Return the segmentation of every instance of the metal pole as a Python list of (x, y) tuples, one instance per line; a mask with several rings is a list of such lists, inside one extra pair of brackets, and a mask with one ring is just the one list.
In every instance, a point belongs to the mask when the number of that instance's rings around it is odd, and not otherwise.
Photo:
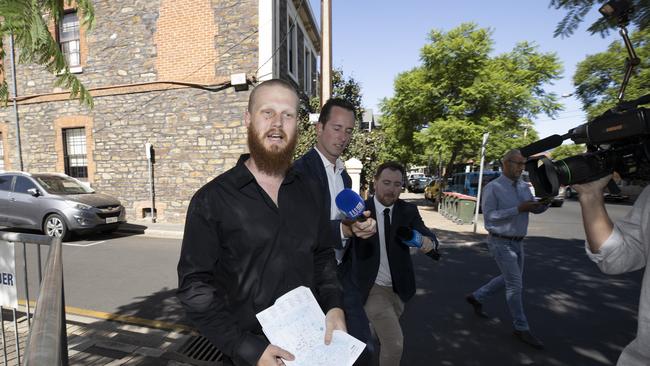
[(2, 339), (3, 347), (4, 365), (7, 365), (7, 346), (5, 334), (4, 323), (3, 310), (4, 310), (2, 306), (0, 306), (0, 319), (1, 327)]
[(17, 157), (19, 164), (20, 172), (24, 169), (21, 149), (20, 128), (18, 110), (16, 98), (17, 98), (17, 82), (15, 60), (14, 39), (13, 32), (10, 32), (10, 39), (9, 37), (10, 45), (10, 60), (12, 72), (13, 106), (15, 119), (16, 139)]
[(31, 328), (30, 311), (29, 296), (29, 292), (28, 287), (29, 289), (28, 280), (27, 260), (26, 253), (26, 243), (22, 241), (23, 247), (23, 253), (24, 269), (25, 289), (26, 303), (28, 328)]
[(37, 244), (37, 249), (38, 267), (39, 289), (42, 282), (42, 270), (41, 265), (42, 267), (41, 250), (41, 244)]
[(331, 95), (332, 83), (331, 79), (332, 63), (331, 31), (331, 0), (321, 0), (321, 79), (321, 97), (320, 99), (321, 107), (330, 99)]
[(145, 143), (145, 151), (147, 159), (148, 164), (149, 182), (150, 191), (151, 213), (151, 222), (154, 223), (156, 222), (155, 209), (155, 194), (153, 176), (153, 169), (154, 153), (153, 148), (151, 143)]
[(480, 164), (478, 184), (477, 195), (477, 201), (475, 209), (475, 213), (473, 227), (473, 232), (476, 233), (477, 229), (478, 216), (481, 202), (482, 182), (485, 154), (486, 147), (489, 137), (489, 133), (484, 133), (482, 143), (480, 155)]
[(18, 327), (16, 310), (17, 309), (13, 308), (13, 316), (14, 324), (15, 338), (16, 352), (18, 364), (20, 366), (21, 362), (20, 354), (19, 337)]

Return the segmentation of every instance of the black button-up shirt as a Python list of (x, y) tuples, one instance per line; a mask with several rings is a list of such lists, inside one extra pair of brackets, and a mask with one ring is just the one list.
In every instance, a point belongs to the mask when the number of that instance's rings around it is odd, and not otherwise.
[(255, 365), (268, 343), (254, 314), (272, 305), (278, 297), (301, 285), (310, 287), (325, 312), (334, 307), (341, 307), (341, 292), (336, 275), (336, 263), (333, 248), (335, 241), (329, 229), (329, 216), (325, 216), (322, 207), (324, 201), (315, 181), (291, 169), (287, 174), (279, 190), (277, 206), (257, 182), (243, 162), (250, 157), (246, 154), (241, 156), (236, 166), (214, 179), (196, 192), (189, 205), (178, 269), (179, 283), (178, 296), (189, 318), (201, 333), (238, 365)]

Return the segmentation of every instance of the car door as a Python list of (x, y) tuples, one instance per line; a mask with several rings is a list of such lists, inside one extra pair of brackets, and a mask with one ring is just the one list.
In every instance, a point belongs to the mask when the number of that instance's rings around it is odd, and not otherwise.
[(9, 203), (9, 208), (12, 212), (10, 220), (10, 225), (17, 227), (40, 229), (40, 223), (42, 219), (40, 200), (42, 200), (42, 196), (36, 197), (27, 191), (32, 188), (38, 188), (29, 177), (17, 175), (13, 186), (13, 190), (10, 194)]
[(10, 212), (9, 207), (9, 202), (11, 191), (13, 179), (13, 175), (1, 175), (0, 178), (0, 225), (4, 225), (8, 224)]

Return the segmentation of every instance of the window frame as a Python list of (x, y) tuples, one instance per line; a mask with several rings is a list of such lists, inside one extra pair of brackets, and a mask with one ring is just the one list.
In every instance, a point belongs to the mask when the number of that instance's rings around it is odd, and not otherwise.
[(0, 172), (6, 170), (5, 167), (5, 150), (3, 136), (4, 138), (2, 131), (0, 131)]
[[(298, 34), (297, 29), (300, 25), (296, 9), (293, 6), (289, 0), (287, 3), (286, 35), (287, 55), (287, 72), (297, 83), (299, 78), (298, 63)], [(291, 23), (293, 23), (294, 27), (291, 27)], [(291, 69), (293, 64), (293, 72)]]
[[(79, 127), (74, 127), (62, 128), (61, 132), (63, 147), (63, 153), (64, 173), (69, 176), (79, 180), (85, 181), (89, 181), (89, 169), (88, 148), (88, 144), (86, 132), (86, 127), (83, 126)], [(69, 145), (71, 142), (67, 138), (73, 138), (79, 136), (83, 137), (83, 146), (84, 154), (71, 154), (69, 150)], [(72, 159), (82, 159), (85, 165), (79, 165), (71, 166)], [(71, 170), (74, 168), (81, 168), (85, 175), (86, 176), (80, 176), (76, 170)], [(74, 130), (81, 130), (80, 134), (71, 136), (68, 134)], [(72, 146), (73, 149), (79, 146)]]
[[(79, 18), (77, 9), (68, 9), (65, 10), (62, 18), (59, 23), (55, 24), (55, 30), (57, 43), (64, 56), (66, 64), (68, 67), (71, 73), (81, 73), (83, 70), (82, 63), (83, 65), (82, 44), (82, 35), (81, 22)], [(62, 37), (64, 21), (65, 17), (72, 14), (75, 16), (77, 24), (76, 29), (76, 38), (71, 41), (63, 41)], [(70, 59), (69, 57), (70, 53), (64, 51), (64, 42), (67, 44), (76, 41), (77, 48), (76, 52), (78, 60), (78, 64), (74, 65), (70, 65)]]

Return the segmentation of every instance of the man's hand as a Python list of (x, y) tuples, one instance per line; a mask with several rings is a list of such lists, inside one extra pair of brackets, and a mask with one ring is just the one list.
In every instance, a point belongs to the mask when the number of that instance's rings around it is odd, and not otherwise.
[(363, 239), (367, 239), (376, 233), (376, 221), (370, 217), (370, 211), (364, 211), (363, 215), (367, 219), (363, 221), (351, 221), (341, 220), (341, 226), (342, 230), (345, 237), (349, 237), (356, 236)]
[(334, 330), (339, 330), (343, 331), (347, 333), (344, 313), (341, 308), (332, 308), (327, 312), (326, 317), (326, 324), (325, 337), (324, 341), (326, 345), (330, 344), (332, 339), (332, 335)]
[(285, 350), (281, 348), (274, 345), (270, 344), (265, 350), (260, 358), (257, 363), (257, 366), (272, 366), (285, 365), (282, 359), (285, 359), (292, 362), (295, 358), (292, 354)]
[(420, 251), (424, 252), (422, 253), (427, 253), (432, 250), (433, 250), (435, 246), (433, 241), (428, 237), (427, 236), (423, 236), (422, 239), (422, 246), (420, 247)]
[(571, 186), (578, 194), (578, 199), (581, 201), (585, 200), (586, 201), (594, 200), (603, 201), (603, 193), (604, 189), (612, 178), (612, 175), (608, 175), (592, 182), (581, 184), (575, 184)]
[(518, 211), (521, 212), (530, 212), (543, 206), (546, 204), (535, 201), (525, 201), (527, 202), (522, 202), (518, 207)]

